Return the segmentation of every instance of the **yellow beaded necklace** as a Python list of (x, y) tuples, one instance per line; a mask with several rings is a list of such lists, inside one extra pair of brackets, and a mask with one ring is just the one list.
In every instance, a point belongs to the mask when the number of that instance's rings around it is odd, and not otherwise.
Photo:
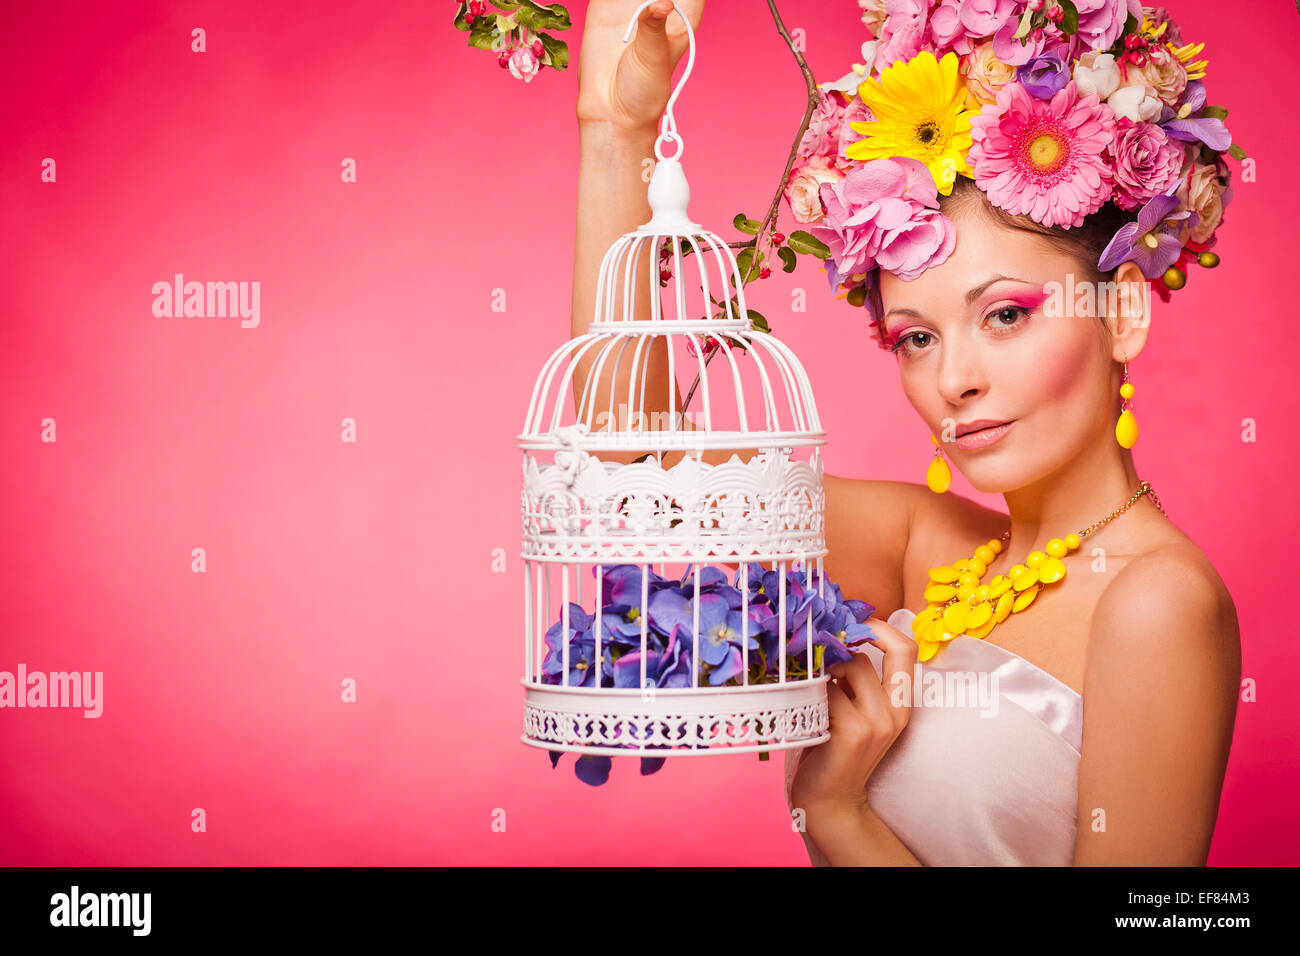
[(1006, 574), (999, 574), (987, 585), (982, 583), (987, 567), (1001, 551), (1011, 531), (977, 548), (973, 556), (955, 564), (930, 568), (929, 583), (924, 593), (928, 607), (914, 617), (912, 628), (919, 650), (918, 659), (926, 662), (947, 642), (960, 635), (982, 639), (1010, 615), (1028, 608), (1042, 587), (1062, 582), (1067, 572), (1062, 557), (1080, 546), (1081, 540), (1129, 508), (1143, 495), (1149, 495), (1161, 514), (1165, 512), (1149, 482), (1142, 481), (1139, 490), (1120, 508), (1078, 533), (1047, 541), (1046, 552), (1035, 550)]

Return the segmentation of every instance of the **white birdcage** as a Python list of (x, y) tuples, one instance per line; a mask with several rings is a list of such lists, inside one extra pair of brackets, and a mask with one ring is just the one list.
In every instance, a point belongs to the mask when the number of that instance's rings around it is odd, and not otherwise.
[[(791, 607), (814, 592), (826, 597), (823, 476), (820, 447), (825, 441), (808, 378), (793, 352), (771, 333), (756, 331), (749, 321), (738, 262), (725, 241), (687, 218), (688, 191), (672, 107), (694, 63), (695, 45), (688, 21), (688, 65), (667, 106), (655, 150), (658, 160), (648, 191), (653, 218), (611, 245), (600, 268), (594, 318), (587, 332), (555, 350), (540, 371), (519, 441), (523, 454), (523, 511), (525, 743), (552, 751), (656, 757), (725, 752), (763, 752), (828, 740), (826, 682), (808, 614), (802, 653), (795, 655)], [(739, 673), (717, 680), (736, 666), (734, 616), (720, 628), (701, 634), (701, 613), (717, 622), (719, 571), (740, 593)], [(634, 317), (637, 270), (645, 269), (652, 297), (649, 319)], [(668, 294), (674, 314), (664, 314), (657, 250), (672, 245)], [(668, 379), (646, 392), (654, 349), (667, 350)], [(697, 381), (678, 408), (677, 375), (681, 367)], [(631, 464), (599, 459), (598, 453), (633, 451), (647, 453)], [(654, 625), (655, 607), (679, 618), (670, 635)], [(692, 259), (700, 287), (698, 304), (687, 295), (686, 268)], [(770, 600), (752, 584), (759, 568), (780, 593)], [(575, 396), (574, 375), (584, 357), (592, 362), (581, 393)], [(704, 462), (705, 450), (734, 451), (723, 464)], [(686, 582), (666, 596), (654, 576)], [(786, 582), (797, 566), (805, 577), (788, 595)], [(628, 40), (646, 0), (634, 13), (624, 40)], [(604, 375), (623, 387), (599, 388)], [(663, 156), (665, 143), (677, 143), (675, 155)], [(674, 452), (682, 458), (667, 468), (663, 459)]]

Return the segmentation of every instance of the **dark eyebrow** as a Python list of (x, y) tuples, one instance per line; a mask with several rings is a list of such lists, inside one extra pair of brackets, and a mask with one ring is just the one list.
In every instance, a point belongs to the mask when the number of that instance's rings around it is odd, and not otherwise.
[[(1029, 282), (1018, 278), (997, 274), (984, 282), (968, 291), (965, 296), (965, 301), (967, 305), (971, 304), (991, 286), (996, 282), (1007, 280), (1021, 282)], [(918, 319), (922, 316), (915, 310), (908, 308), (890, 309), (886, 314), (886, 318), (895, 314), (911, 316)]]

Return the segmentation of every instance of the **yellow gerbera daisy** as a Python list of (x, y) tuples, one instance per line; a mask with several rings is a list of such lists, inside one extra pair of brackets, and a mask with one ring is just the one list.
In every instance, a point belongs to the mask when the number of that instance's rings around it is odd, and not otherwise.
[(858, 93), (875, 118), (870, 121), (850, 121), (850, 126), (865, 137), (845, 147), (845, 157), (862, 161), (901, 156), (913, 158), (927, 165), (942, 195), (949, 195), (957, 173), (974, 177), (965, 157), (972, 145), (970, 118), (979, 112), (972, 108), (964, 81), (959, 72), (957, 55), (949, 50), (940, 61), (930, 51), (924, 51), (906, 61), (898, 60), (881, 72), (878, 79), (870, 78), (858, 86)]

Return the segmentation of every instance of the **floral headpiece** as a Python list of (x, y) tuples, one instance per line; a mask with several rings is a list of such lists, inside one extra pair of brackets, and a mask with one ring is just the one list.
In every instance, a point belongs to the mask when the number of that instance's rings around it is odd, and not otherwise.
[(1163, 7), (1151, 8), (1129, 0), (858, 0), (873, 38), (862, 46), (864, 61), (838, 82), (821, 84), (821, 99), (798, 149), (785, 194), (795, 218), (831, 250), (825, 267), (833, 292), (869, 309), (874, 337), (888, 348), (880, 323), (878, 267), (910, 280), (947, 259), (955, 246), (955, 226), (939, 209), (938, 195), (949, 195), (958, 174), (973, 179), (992, 205), (1047, 226), (1076, 228), (1108, 201), (1133, 216), (1116, 233), (1096, 263), (1102, 272), (1134, 260), (1163, 300), (1185, 284), (1188, 262), (1214, 267), (1219, 257), (1210, 251), (1232, 193), (1225, 151), (1239, 161), (1246, 157), (1223, 124), (1226, 109), (1205, 104), (1203, 43), (1187, 44)]

